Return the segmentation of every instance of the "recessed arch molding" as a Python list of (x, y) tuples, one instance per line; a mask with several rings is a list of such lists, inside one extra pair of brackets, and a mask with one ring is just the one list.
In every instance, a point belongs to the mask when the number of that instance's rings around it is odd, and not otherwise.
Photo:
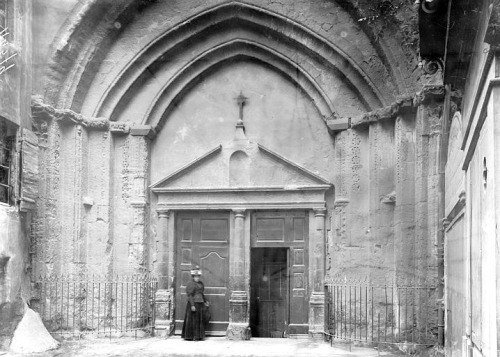
[[(369, 75), (363, 71), (349, 55), (327, 40), (302, 25), (283, 16), (255, 6), (239, 2), (229, 2), (203, 11), (172, 28), (167, 29), (159, 36), (142, 47), (129, 62), (118, 68), (110, 80), (106, 80), (107, 86), (100, 94), (95, 96), (98, 100), (92, 105), (94, 112), (90, 114), (95, 117), (107, 117), (116, 120), (120, 118), (115, 112), (121, 103), (131, 96), (135, 89), (139, 88), (153, 68), (161, 71), (170, 55), (174, 57), (191, 52), (195, 54), (190, 62), (195, 65), (202, 54), (209, 55), (208, 51), (202, 45), (209, 34), (216, 34), (221, 41), (213, 44), (211, 56), (225, 45), (235, 51), (242, 51), (240, 55), (255, 59), (270, 66), (279, 72), (298, 73), (292, 80), (309, 96), (325, 119), (335, 117), (336, 110), (333, 104), (330, 78), (324, 78), (324, 72), (331, 72), (353, 91), (368, 111), (375, 109), (391, 101), (371, 80)], [(66, 93), (73, 98), (65, 100), (75, 112), (81, 110), (88, 92), (92, 89), (92, 79), (95, 74), (96, 63), (90, 64), (91, 56), (79, 67), (84, 69), (76, 73), (69, 73), (59, 81), (71, 79), (76, 82), (74, 91)], [(170, 88), (162, 88), (156, 95), (158, 102), (149, 103), (147, 112), (157, 116), (142, 121), (151, 122), (156, 121), (165, 105), (163, 93)], [(180, 78), (189, 78), (185, 75), (194, 70), (184, 68), (173, 74), (168, 82), (178, 86)], [(251, 35), (230, 39), (226, 35), (238, 32)], [(220, 61), (227, 60), (228, 56), (219, 56)], [(296, 55), (290, 54), (294, 48)], [(322, 71), (321, 65), (328, 71)], [(233, 51), (233, 57), (238, 55)], [(132, 7), (121, 6), (126, 9)], [(63, 89), (64, 85), (57, 87)]]

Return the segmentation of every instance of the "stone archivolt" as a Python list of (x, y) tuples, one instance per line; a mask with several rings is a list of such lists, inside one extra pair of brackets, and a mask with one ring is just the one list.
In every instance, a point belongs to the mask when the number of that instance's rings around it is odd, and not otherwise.
[[(394, 100), (381, 84), (376, 85), (371, 79), (372, 75), (361, 68), (347, 52), (304, 26), (285, 17), (259, 7), (238, 2), (231, 2), (210, 8), (163, 32), (158, 31), (157, 37), (148, 43), (133, 56), (123, 62), (108, 56), (104, 62), (110, 62), (114, 65), (107, 70), (105, 81), (95, 70), (96, 58), (92, 58), (92, 66), (83, 59), (78, 68), (72, 69), (62, 81), (72, 81), (78, 90), (58, 94), (66, 96), (65, 102), (71, 102), (70, 107), (91, 116), (122, 120), (126, 114), (122, 109), (127, 102), (132, 101), (146, 85), (155, 87), (156, 95), (148, 97), (146, 101), (134, 102), (136, 111), (141, 114), (135, 120), (158, 126), (165, 117), (171, 105), (203, 75), (228, 61), (244, 57), (254, 59), (281, 73), (298, 73), (289, 79), (296, 83), (309, 96), (325, 119), (343, 115), (339, 103), (335, 103), (336, 92), (342, 89), (331, 83), (342, 83), (349, 88), (368, 111)], [(70, 37), (73, 41), (77, 40), (79, 29), (77, 25), (74, 34)], [(61, 46), (61, 53), (71, 49)], [(59, 78), (59, 88), (64, 91)], [(98, 81), (92, 81), (95, 75)]]
[[(143, 123), (151, 123), (155, 128), (168, 114), (170, 109), (186, 91), (206, 73), (236, 58), (250, 58), (260, 62), (287, 76), (290, 80), (298, 85), (313, 101), (324, 118), (334, 115), (335, 107), (328, 95), (327, 83), (343, 82), (354, 91), (367, 108), (374, 108), (380, 105), (383, 100), (377, 88), (360, 69), (350, 60), (349, 56), (301, 26), (268, 11), (237, 3), (220, 6), (197, 15), (179, 26), (168, 31), (149, 45), (130, 63), (120, 69), (102, 95), (102, 99), (95, 108), (93, 115), (108, 116), (113, 120), (120, 118), (127, 113), (115, 108), (124, 108), (126, 103), (146, 85), (155, 87), (156, 95), (143, 109), (133, 108), (141, 113)], [(293, 77), (286, 73), (294, 73)]]

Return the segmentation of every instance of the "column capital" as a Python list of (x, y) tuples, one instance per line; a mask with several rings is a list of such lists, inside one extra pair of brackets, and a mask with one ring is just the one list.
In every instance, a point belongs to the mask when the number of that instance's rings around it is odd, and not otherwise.
[(157, 208), (156, 211), (158, 215), (158, 218), (164, 218), (168, 219), (170, 214), (170, 209), (166, 208)]
[(237, 209), (232, 209), (233, 213), (234, 211), (235, 217), (237, 217), (244, 218), (245, 216), (246, 209), (242, 208), (235, 208)]
[(150, 125), (134, 124), (130, 126), (130, 133), (132, 136), (141, 137), (146, 137), (151, 140), (153, 140), (157, 133), (156, 130)]
[(315, 216), (318, 217), (322, 217), (320, 216), (325, 217), (326, 215), (326, 208), (322, 207), (324, 208), (314, 208), (313, 211)]
[(138, 199), (139, 200), (134, 200), (130, 203), (132, 207), (137, 208), (144, 208), (146, 206), (146, 202), (147, 201)]
[(339, 197), (335, 200), (334, 205), (335, 207), (339, 207), (346, 206), (348, 205), (350, 201), (349, 198), (345, 197)]

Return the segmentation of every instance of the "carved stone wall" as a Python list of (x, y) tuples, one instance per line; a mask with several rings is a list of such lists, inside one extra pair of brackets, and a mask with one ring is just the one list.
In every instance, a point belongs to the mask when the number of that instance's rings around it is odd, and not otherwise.
[(33, 104), (35, 124), (40, 141), (40, 157), (41, 167), (40, 193), (34, 224), (35, 273), (39, 275), (64, 273), (78, 275), (95, 274), (99, 275), (144, 273), (148, 270), (149, 222), (147, 187), (149, 183), (149, 129), (143, 127), (132, 129), (126, 124), (119, 126), (111, 124), (105, 119), (87, 118), (71, 111), (61, 111), (46, 105), (35, 98)]
[[(159, 204), (151, 184), (175, 172), (232, 137), (237, 114), (234, 97), (243, 90), (249, 99), (245, 109), (246, 137), (262, 144), (334, 184), (327, 194), (322, 234), (314, 237), (314, 296), (309, 307), (312, 333), (322, 333), (325, 300), (320, 290), (324, 280), (337, 275), (436, 281), (435, 245), (438, 230), (436, 187), (439, 183), (436, 155), (439, 151), (441, 102), (427, 99), (425, 91), (413, 99), (412, 93), (418, 82), (415, 73), (391, 66), (408, 55), (408, 49), (395, 46), (400, 33), (392, 26), (376, 36), (356, 16), (353, 6), (330, 1), (282, 4), (260, 0), (247, 2), (139, 1), (123, 0), (107, 7), (100, 2), (79, 2), (70, 15), (66, 7), (56, 16), (63, 30), (33, 34), (42, 43), (36, 47), (38, 58), (45, 58), (46, 42), (55, 38), (46, 68), (45, 86), (36, 86), (45, 97), (32, 103), (42, 150), (40, 195), (34, 224), (36, 272), (40, 274), (67, 272), (75, 274), (134, 274), (152, 271), (160, 276), (161, 302), (169, 305), (175, 266), (173, 250), (175, 209), (214, 209), (203, 197), (190, 194), (193, 187), (221, 188), (217, 177), (229, 177), (230, 188), (267, 183), (286, 177), (273, 157), (246, 178), (238, 175), (253, 165), (252, 157), (235, 156), (212, 171), (200, 161), (195, 165), (204, 176), (190, 182), (179, 180)], [(304, 194), (294, 181), (282, 188), (290, 201), (304, 209), (315, 209), (316, 196)], [(292, 207), (278, 195), (259, 190), (258, 209)], [(246, 200), (247, 192), (236, 195), (230, 189), (216, 193), (222, 208)], [(234, 286), (234, 316), (247, 286)], [(171, 327), (170, 309), (159, 307), (165, 332)], [(236, 329), (235, 335), (246, 337), (246, 332)], [(387, 42), (373, 41), (381, 35)]]
[[(442, 90), (438, 87), (433, 87), (425, 90), (412, 100), (406, 101), (390, 110), (369, 113), (363, 116), (370, 119), (353, 123), (353, 128), (338, 132), (335, 138), (335, 167), (336, 201), (332, 216), (332, 238), (329, 244), (329, 276), (342, 276), (351, 277), (368, 276), (375, 280), (382, 278), (397, 281), (411, 281), (422, 284), (437, 284), (437, 259), (438, 209), (442, 203), (439, 199), (439, 181), (438, 168), (439, 138), (441, 134)], [(429, 242), (428, 234), (435, 238)]]

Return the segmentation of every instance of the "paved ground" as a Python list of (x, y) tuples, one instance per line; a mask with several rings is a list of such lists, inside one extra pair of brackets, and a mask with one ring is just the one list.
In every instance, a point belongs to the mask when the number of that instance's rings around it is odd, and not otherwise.
[(104, 356), (108, 357), (121, 356), (138, 356), (142, 357), (155, 356), (167, 356), (178, 357), (182, 356), (199, 357), (231, 356), (240, 357), (251, 357), (255, 356), (264, 357), (312, 357), (357, 356), (368, 357), (383, 356), (387, 357), (396, 355), (386, 352), (379, 352), (372, 348), (352, 347), (351, 352), (348, 345), (340, 345), (332, 346), (324, 342), (316, 342), (305, 339), (283, 339), (255, 338), (248, 341), (230, 341), (223, 338), (212, 337), (200, 342), (185, 341), (178, 337), (172, 337), (168, 339), (161, 338), (133, 339), (114, 339), (110, 340), (100, 339), (63, 342), (60, 348), (49, 352), (24, 355), (0, 352), (1, 357), (7, 357), (30, 356), (34, 357), (79, 356)]

